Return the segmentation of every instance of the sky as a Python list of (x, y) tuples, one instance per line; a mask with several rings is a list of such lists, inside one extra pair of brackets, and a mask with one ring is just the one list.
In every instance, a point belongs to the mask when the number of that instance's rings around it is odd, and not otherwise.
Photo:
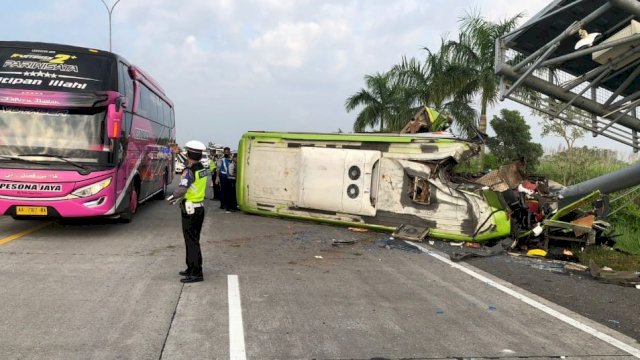
[[(162, 86), (175, 105), (178, 144), (194, 139), (228, 145), (234, 150), (242, 134), (251, 130), (322, 132), (351, 131), (357, 112), (346, 113), (344, 100), (364, 86), (364, 75), (387, 71), (405, 56), (424, 59), (424, 47), (437, 51), (442, 37), (456, 38), (460, 17), (477, 11), (488, 20), (498, 21), (521, 12), (525, 14), (522, 23), (549, 4), (549, 0), (212, 0), (120, 0), (112, 11), (112, 50), (152, 75)], [(5, 2), (0, 17), (0, 40), (42, 41), (109, 50), (109, 15), (101, 0), (22, 0)], [(539, 122), (528, 109), (506, 100), (489, 109), (489, 119), (503, 108), (516, 109), (522, 112), (530, 126), (533, 139), (549, 150), (562, 142), (557, 138), (541, 138)], [(630, 153), (629, 148), (602, 137), (593, 138), (588, 134), (580, 144), (614, 149)], [(110, 8), (116, 0), (104, 0)]]

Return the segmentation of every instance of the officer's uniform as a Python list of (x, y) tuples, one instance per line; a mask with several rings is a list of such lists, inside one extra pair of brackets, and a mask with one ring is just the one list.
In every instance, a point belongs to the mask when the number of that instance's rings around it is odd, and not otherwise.
[(216, 180), (217, 173), (216, 168), (217, 159), (211, 159), (209, 169), (211, 176), (213, 193), (212, 198), (212, 200), (220, 199), (220, 186), (216, 184), (215, 180)]
[(228, 211), (234, 210), (236, 209), (232, 209), (232, 198), (231, 198), (233, 190), (231, 180), (229, 177), (230, 173), (230, 167), (231, 161), (229, 158), (223, 157), (219, 165), (219, 169), (221, 192), (221, 203), (220, 208), (224, 208)]
[[(204, 218), (205, 212), (203, 201), (205, 197), (208, 174), (208, 172), (198, 160), (204, 145), (199, 142), (195, 141), (187, 143), (188, 156), (195, 162), (187, 166), (183, 171), (178, 189), (175, 190), (173, 195), (166, 200), (183, 197), (179, 202), (181, 213), (182, 227), (186, 251), (186, 259), (187, 269), (179, 274), (186, 277), (180, 280), (187, 283), (203, 281), (202, 262), (202, 255), (200, 245), (200, 234)], [(189, 148), (190, 143), (194, 148)]]
[[(180, 185), (188, 188), (183, 201), (180, 203), (182, 222), (182, 228), (185, 241), (186, 251), (186, 262), (189, 275), (197, 277), (202, 277), (202, 258), (199, 240), (205, 213), (203, 202), (205, 196), (208, 172), (199, 161), (190, 167), (184, 169)], [(187, 202), (193, 203), (194, 209), (194, 214), (187, 214)]]

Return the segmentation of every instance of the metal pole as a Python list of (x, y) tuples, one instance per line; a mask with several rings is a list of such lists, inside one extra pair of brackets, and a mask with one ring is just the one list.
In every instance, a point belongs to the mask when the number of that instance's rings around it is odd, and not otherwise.
[(111, 20), (113, 11), (115, 7), (120, 1), (121, 0), (116, 0), (114, 4), (109, 8), (110, 7), (106, 4), (105, 0), (101, 0), (107, 10), (108, 14), (109, 26), (109, 50), (111, 53), (112, 49), (112, 39), (111, 35), (112, 31), (112, 24)]

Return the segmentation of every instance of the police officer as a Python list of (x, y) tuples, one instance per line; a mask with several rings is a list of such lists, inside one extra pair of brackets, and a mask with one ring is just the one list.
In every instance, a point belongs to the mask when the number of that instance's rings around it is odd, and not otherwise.
[(225, 147), (223, 150), (223, 157), (218, 160), (217, 167), (218, 178), (216, 179), (216, 183), (219, 184), (221, 189), (220, 194), (220, 199), (221, 203), (220, 208), (229, 211), (231, 211), (231, 198), (230, 198), (232, 189), (231, 184), (229, 177), (229, 168), (231, 161), (231, 153), (229, 147)]
[(200, 234), (205, 214), (203, 203), (205, 196), (208, 174), (208, 170), (204, 168), (200, 161), (203, 152), (206, 148), (204, 144), (199, 141), (193, 140), (186, 143), (187, 157), (187, 162), (182, 174), (179, 186), (167, 200), (173, 203), (179, 202), (181, 211), (182, 227), (186, 250), (186, 259), (187, 269), (178, 273), (184, 277), (180, 282), (187, 283), (198, 282), (203, 281), (202, 262), (202, 256), (199, 242), (200, 238)]

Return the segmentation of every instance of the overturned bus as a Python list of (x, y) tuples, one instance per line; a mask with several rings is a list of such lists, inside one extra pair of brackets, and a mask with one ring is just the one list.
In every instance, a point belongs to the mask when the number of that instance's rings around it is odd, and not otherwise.
[(241, 139), (238, 150), (237, 196), (241, 210), (250, 213), (324, 222), (328, 223), (390, 231), (406, 225), (412, 231), (424, 230), (422, 236), (450, 240), (479, 242), (509, 236), (511, 228), (506, 206), (497, 192), (470, 182), (456, 181), (450, 172), (456, 164), (479, 153), (479, 144), (460, 140), (447, 133), (395, 134), (333, 134), (266, 132), (247, 132)]

